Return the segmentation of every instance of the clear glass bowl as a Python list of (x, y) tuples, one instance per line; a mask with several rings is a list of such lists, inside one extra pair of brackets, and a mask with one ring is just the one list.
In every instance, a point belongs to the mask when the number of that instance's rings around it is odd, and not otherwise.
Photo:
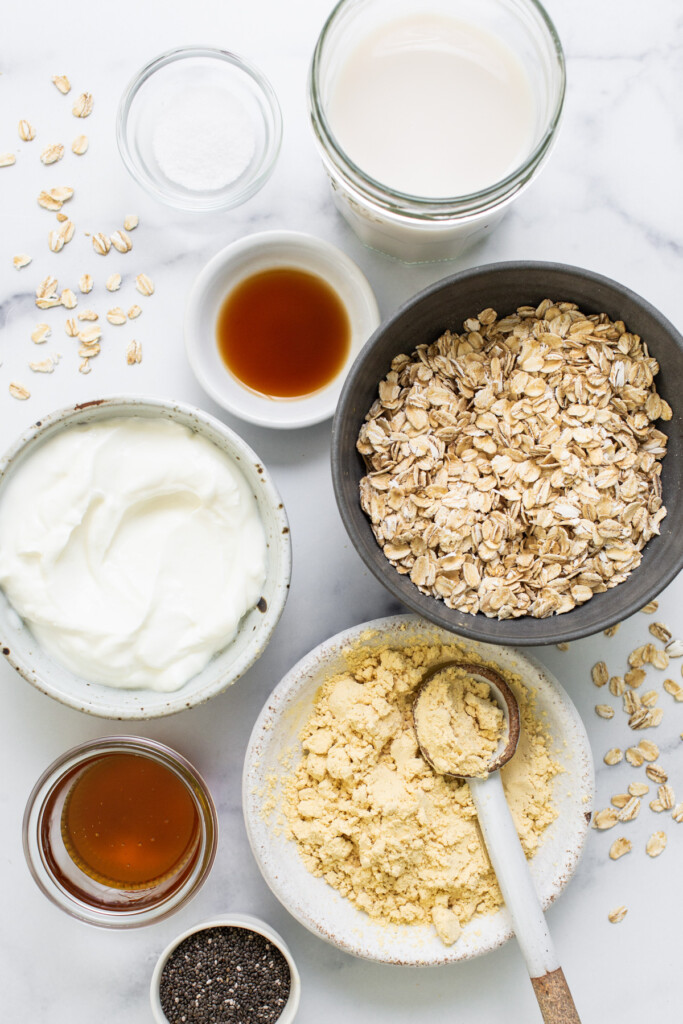
[[(554, 26), (538, 0), (342, 0), (331, 13), (317, 41), (309, 76), (310, 116), (320, 154), (331, 183), (335, 205), (364, 243), (407, 262), (454, 258), (492, 229), (512, 202), (537, 174), (552, 148), (561, 114), (565, 91), (565, 66), (562, 48)], [(504, 178), (475, 193), (434, 199), (400, 192), (371, 177), (348, 156), (336, 138), (328, 117), (330, 99), (339, 70), (359, 44), (372, 33), (406, 16), (434, 14), (454, 19), (503, 41), (527, 72), (534, 100), (536, 119), (534, 138), (526, 158)]]
[[(215, 857), (218, 835), (218, 822), (214, 804), (206, 784), (193, 766), (177, 752), (155, 741), (133, 736), (110, 736), (88, 742), (68, 751), (49, 766), (36, 783), (27, 803), (23, 824), (23, 846), (28, 866), (35, 881), (47, 898), (70, 915), (90, 924), (112, 928), (138, 927), (155, 922), (172, 914), (193, 897), (207, 878)], [(109, 754), (132, 754), (147, 758), (168, 769), (183, 783), (196, 809), (198, 825), (187, 855), (166, 875), (145, 887), (139, 885), (123, 888), (106, 885), (81, 869), (67, 850), (62, 833), (62, 822), (65, 803), (75, 784), (85, 771)]]
[[(151, 61), (132, 79), (120, 102), (117, 120), (117, 140), (122, 159), (134, 179), (156, 198), (175, 208), (206, 212), (235, 207), (253, 196), (272, 174), (281, 144), (282, 120), (279, 105), (272, 87), (259, 70), (239, 56), (219, 49), (195, 46), (168, 51)], [(211, 168), (207, 163), (217, 151), (221, 157)], [(233, 137), (236, 149), (227, 145)]]

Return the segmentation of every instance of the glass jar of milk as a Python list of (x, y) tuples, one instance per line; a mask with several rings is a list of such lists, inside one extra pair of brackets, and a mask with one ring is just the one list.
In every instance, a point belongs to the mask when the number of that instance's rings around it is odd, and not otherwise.
[(565, 88), (565, 68), (561, 45), (551, 20), (536, 0), (341, 0), (326, 22), (315, 48), (309, 79), (311, 119), (336, 206), (364, 243), (408, 262), (455, 258), (492, 229), (512, 202), (536, 175), (551, 149), (561, 113)]

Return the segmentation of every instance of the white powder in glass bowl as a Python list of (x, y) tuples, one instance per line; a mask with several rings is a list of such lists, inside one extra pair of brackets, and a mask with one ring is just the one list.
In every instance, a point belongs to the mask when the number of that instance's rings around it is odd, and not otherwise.
[(241, 101), (229, 90), (205, 87), (187, 90), (177, 95), (162, 110), (153, 135), (153, 152), (162, 173), (173, 182), (191, 191), (217, 191), (235, 182), (249, 166), (255, 152), (255, 134), (247, 113)]

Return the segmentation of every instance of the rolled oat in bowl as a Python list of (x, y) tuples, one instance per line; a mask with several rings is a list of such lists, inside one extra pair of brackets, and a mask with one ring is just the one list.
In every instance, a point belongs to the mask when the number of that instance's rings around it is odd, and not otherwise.
[(443, 600), (448, 607), (498, 618), (541, 617), (566, 612), (625, 580), (641, 559), (641, 551), (667, 513), (662, 503), (660, 472), (668, 438), (654, 423), (671, 418), (671, 408), (658, 394), (653, 380), (660, 368), (640, 337), (603, 313), (584, 315), (575, 304), (545, 300), (537, 308), (524, 306), (500, 320), (492, 308), (464, 322), (462, 335), (447, 331), (432, 344), (395, 357), (359, 432), (357, 447), (368, 469), (360, 484), (361, 503), (383, 552), (399, 573), (407, 574), (420, 591)]

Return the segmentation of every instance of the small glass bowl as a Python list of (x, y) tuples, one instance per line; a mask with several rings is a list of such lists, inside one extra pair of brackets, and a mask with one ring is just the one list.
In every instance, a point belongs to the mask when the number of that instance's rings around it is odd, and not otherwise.
[[(86, 923), (109, 928), (128, 928), (146, 925), (171, 915), (193, 897), (207, 878), (215, 858), (218, 836), (218, 822), (214, 804), (206, 784), (193, 766), (178, 753), (158, 742), (134, 736), (110, 736), (87, 742), (68, 751), (49, 766), (36, 783), (28, 800), (23, 823), (23, 843), (25, 856), (32, 875), (44, 895), (64, 911)], [(174, 773), (183, 783), (195, 806), (198, 820), (198, 833), (188, 858), (178, 865), (177, 869), (147, 887), (115, 888), (104, 884), (80, 869), (68, 852), (62, 836), (62, 814), (65, 802), (74, 784), (84, 771), (105, 755), (126, 753), (148, 758)]]
[[(281, 144), (282, 120), (279, 105), (272, 87), (259, 70), (239, 56), (216, 48), (194, 46), (165, 52), (142, 68), (127, 87), (120, 102), (117, 119), (117, 142), (124, 163), (134, 179), (156, 198), (175, 208), (198, 211), (227, 210), (244, 202), (256, 193), (272, 174)], [(188, 185), (199, 163), (191, 138), (185, 146), (182, 130), (174, 137), (173, 115), (180, 109), (185, 121), (191, 120), (193, 105), (199, 115), (210, 120), (209, 133), (217, 126), (206, 109), (212, 93), (229, 97), (234, 107), (227, 112), (236, 131), (247, 124), (253, 132), (253, 148), (243, 149), (236, 177), (217, 178), (199, 187)], [(169, 168), (168, 160), (180, 157), (194, 163)], [(209, 138), (206, 144), (209, 150), (212, 144)]]

